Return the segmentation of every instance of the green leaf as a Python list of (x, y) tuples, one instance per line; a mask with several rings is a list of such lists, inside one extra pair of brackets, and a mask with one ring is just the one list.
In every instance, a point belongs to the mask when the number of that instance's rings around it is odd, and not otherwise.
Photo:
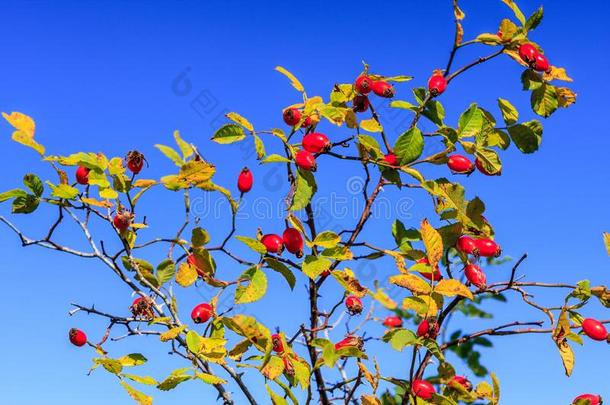
[(220, 144), (229, 144), (240, 141), (245, 139), (246, 135), (242, 126), (235, 124), (225, 124), (215, 132), (212, 138), (213, 141)]
[(539, 115), (545, 118), (550, 116), (559, 106), (559, 98), (555, 87), (549, 84), (543, 83), (540, 87), (532, 91), (531, 100), (532, 109)]
[(542, 136), (542, 126), (540, 122), (535, 120), (512, 126), (508, 128), (509, 133), (514, 143), (521, 152), (528, 154), (537, 151), (540, 145)]
[(270, 154), (263, 159), (261, 160), (261, 164), (272, 163), (289, 163), (292, 161), (291, 160), (285, 157), (278, 154)]
[(39, 206), (40, 200), (38, 197), (31, 195), (27, 195), (25, 196), (19, 196), (14, 199), (12, 205), (12, 213), (16, 213), (27, 214), (34, 212), (37, 208)]
[(361, 146), (375, 159), (377, 159), (383, 156), (383, 154), (380, 148), (379, 144), (375, 138), (369, 135), (361, 134), (358, 137), (358, 141)]
[(197, 227), (192, 230), (192, 233), (191, 242), (194, 247), (199, 247), (203, 246), (209, 242), (210, 241), (210, 237), (207, 231), (199, 227)]
[(511, 125), (517, 122), (519, 116), (518, 112), (514, 106), (506, 99), (498, 98), (498, 105), (501, 111), (504, 120), (507, 125)]
[(118, 359), (117, 359), (121, 364), (124, 367), (131, 367), (141, 365), (147, 362), (147, 360), (142, 354), (138, 353), (133, 353), (124, 356)]
[(494, 150), (486, 148), (481, 148), (476, 150), (475, 154), (487, 172), (492, 175), (498, 175), (501, 173), (502, 165), (500, 159), (498, 155)]
[(521, 79), (523, 86), (523, 90), (534, 90), (540, 88), (543, 84), (542, 78), (539, 74), (534, 71), (530, 69), (526, 69), (521, 75)]
[(477, 104), (473, 103), (468, 109), (461, 114), (458, 123), (458, 136), (461, 138), (466, 137), (473, 136), (481, 131), (483, 127), (484, 121), (484, 116), (482, 111), (478, 108)]
[(156, 272), (156, 277), (160, 286), (173, 279), (175, 272), (175, 263), (170, 259), (166, 259), (160, 263), (157, 267)]
[(328, 259), (316, 256), (309, 255), (305, 257), (305, 258), (302, 264), (302, 270), (306, 275), (312, 279), (319, 277), (324, 271), (329, 270), (331, 263)]
[(178, 374), (176, 375), (172, 374), (159, 384), (157, 386), (158, 389), (162, 391), (168, 391), (173, 389), (180, 384), (193, 378), (192, 376), (184, 374)]
[(604, 244), (606, 248), (608, 255), (610, 255), (610, 233), (606, 232), (604, 232), (603, 235)]
[(296, 190), (293, 197), (292, 204), (289, 210), (295, 211), (300, 210), (304, 208), (310, 203), (311, 199), (317, 190), (317, 186), (312, 172), (298, 169), (297, 173), (296, 186)]
[(160, 144), (156, 144), (155, 147), (161, 151), (164, 155), (172, 161), (179, 167), (180, 167), (185, 163), (181, 156), (172, 148), (171, 147)]
[(398, 351), (402, 351), (404, 347), (415, 344), (418, 340), (418, 339), (414, 332), (406, 329), (396, 329), (396, 328), (387, 331), (382, 338), (383, 341), (389, 343), (394, 349)]
[(271, 401), (272, 405), (288, 405), (287, 401), (281, 396), (272, 391), (268, 384), (265, 384), (265, 387), (271, 399)]
[(129, 379), (135, 382), (146, 385), (154, 386), (158, 385), (158, 383), (153, 377), (147, 376), (141, 376), (123, 373), (120, 375), (125, 378)]
[(443, 125), (443, 121), (445, 117), (445, 112), (444, 108), (441, 103), (437, 100), (431, 100), (427, 102), (426, 107), (421, 114), (427, 118), (441, 128)]
[(2, 193), (0, 193), (0, 202), (3, 202), (16, 197), (25, 197), (28, 195), (24, 190), (20, 189), (13, 189)]
[(399, 161), (400, 165), (405, 165), (411, 163), (419, 158), (423, 152), (424, 142), (421, 131), (417, 127), (413, 127), (399, 136), (394, 146), (394, 151)]
[(196, 332), (192, 330), (189, 330), (186, 337), (186, 341), (189, 351), (196, 354), (199, 353), (202, 347), (203, 341), (201, 336)]
[(275, 271), (281, 274), (285, 278), (291, 289), (293, 289), (296, 283), (296, 279), (292, 271), (286, 266), (284, 264), (273, 258), (267, 257), (265, 260), (270, 268)]
[(225, 114), (227, 118), (236, 123), (241, 125), (247, 129), (252, 132), (254, 131), (253, 125), (245, 118), (239, 114), (234, 112), (230, 112), (226, 114)]
[(314, 239), (313, 244), (321, 247), (328, 248), (332, 248), (336, 246), (340, 242), (341, 238), (334, 232), (330, 231), (325, 231), (318, 234)]
[(373, 118), (369, 119), (363, 120), (360, 122), (360, 126), (363, 130), (374, 133), (382, 132), (384, 128), (380, 125), (378, 121)]
[(535, 29), (539, 24), (541, 21), (543, 17), (543, 6), (541, 6), (529, 17), (524, 25), (525, 30), (527, 31), (531, 31)]
[[(267, 278), (265, 273), (257, 266), (253, 266), (241, 274), (240, 279), (240, 283), (236, 289), (235, 296), (235, 303), (238, 304), (249, 303), (257, 301), (264, 296), (267, 290)], [(241, 284), (245, 279), (246, 285)]]
[(64, 199), (70, 200), (75, 198), (80, 194), (79, 190), (67, 184), (60, 184), (53, 188), (51, 194), (52, 196)]
[(43, 194), (44, 188), (42, 182), (39, 177), (34, 174), (25, 174), (23, 181), (25, 185), (35, 196), (39, 197)]
[(415, 111), (419, 108), (417, 106), (406, 101), (400, 100), (392, 100), (390, 104), (390, 107), (404, 109)]
[(259, 240), (252, 238), (244, 236), (236, 236), (235, 238), (243, 243), (251, 249), (258, 253), (262, 254), (266, 254), (267, 250), (265, 246)]

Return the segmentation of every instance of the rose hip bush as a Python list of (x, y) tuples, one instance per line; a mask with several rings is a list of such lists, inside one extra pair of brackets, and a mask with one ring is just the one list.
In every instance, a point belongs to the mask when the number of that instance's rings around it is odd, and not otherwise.
[[(406, 89), (410, 76), (386, 76), (365, 65), (361, 74), (330, 86), (330, 95), (310, 96), (296, 77), (282, 67), (277, 67), (298, 93), (298, 101), (280, 112), (284, 127), (261, 131), (239, 113), (227, 113), (227, 123), (213, 134), (214, 143), (253, 142), (259, 163), (286, 167), (285, 224), (272, 233), (241, 235), (236, 219), (243, 196), (257, 186), (257, 167), (244, 168), (232, 184), (223, 186), (213, 181), (217, 167), (203, 157), (196, 146), (174, 134), (177, 147), (155, 146), (176, 165), (176, 170), (158, 179), (146, 179), (146, 169), (157, 162), (132, 149), (124, 158), (81, 152), (68, 155), (49, 155), (35, 136), (35, 120), (19, 112), (2, 115), (15, 128), (12, 139), (36, 151), (57, 176), (43, 182), (37, 174), (25, 174), (24, 187), (0, 193), (0, 201), (11, 201), (13, 214), (35, 214), (40, 205), (50, 205), (59, 215), (40, 239), (27, 237), (11, 219), (0, 218), (25, 246), (39, 246), (88, 259), (97, 259), (135, 294), (129, 313), (113, 314), (103, 311), (103, 300), (93, 308), (74, 303), (70, 315), (88, 314), (106, 319), (107, 330), (70, 329), (66, 336), (74, 346), (92, 350), (93, 366), (114, 374), (131, 399), (141, 404), (152, 404), (151, 389), (171, 390), (191, 379), (209, 387), (203, 403), (211, 403), (215, 394), (222, 403), (314, 403), (415, 404), (500, 403), (499, 380), (481, 364), (478, 348), (491, 346), (490, 337), (536, 333), (543, 344), (553, 341), (568, 377), (574, 366), (573, 344), (596, 345), (609, 340), (605, 322), (587, 316), (592, 301), (610, 307), (610, 290), (583, 280), (575, 285), (533, 282), (515, 274), (526, 258), (524, 254), (501, 282), (487, 283), (487, 269), (501, 262), (503, 235), (496, 235), (483, 201), (459, 184), (460, 176), (497, 176), (502, 172), (501, 154), (511, 146), (526, 154), (536, 152), (544, 132), (539, 118), (523, 121), (511, 102), (500, 97), (496, 106), (469, 105), (454, 123), (446, 121), (442, 98), (461, 74), (501, 55), (523, 66), (521, 80), (535, 114), (545, 118), (575, 102), (576, 95), (561, 83), (571, 81), (565, 70), (529, 36), (543, 18), (542, 7), (527, 19), (513, 1), (504, 0), (512, 17), (501, 20), (497, 33), (484, 33), (465, 41), (461, 20), (466, 16), (454, 0), (455, 38), (446, 67), (431, 67), (427, 88)], [(362, 192), (365, 208), (354, 214), (358, 221), (339, 232), (320, 228), (312, 202), (330, 159), (336, 164), (358, 165), (366, 179)], [(395, 244), (385, 247), (361, 235), (371, 217), (372, 208), (383, 187), (431, 196), (435, 218), (422, 218), (411, 228), (396, 218), (391, 229)], [(310, 314), (295, 331), (281, 326), (273, 331), (250, 314), (240, 312), (247, 304), (266, 299), (268, 274), (271, 270), (284, 277), (289, 287), (273, 294), (288, 294), (298, 282), (307, 284), (306, 296)], [(485, 303), (512, 293), (540, 312), (544, 320), (533, 322), (519, 320), (478, 331), (449, 330), (450, 318), (457, 312), (474, 317), (490, 318)], [(169, 198), (184, 198), (185, 219), (170, 236), (162, 229), (153, 240), (140, 240), (139, 231), (149, 226), (138, 205), (152, 188), (166, 188)], [(184, 360), (184, 367), (153, 376), (137, 374), (137, 367), (148, 361), (142, 353), (118, 353), (106, 343), (126, 338), (153, 339)], [(232, 226), (228, 235), (210, 235), (190, 211), (191, 196), (198, 193), (218, 193), (231, 204), (226, 220)], [(372, 261), (385, 259), (396, 264), (389, 277), (365, 284), (350, 267), (360, 260)], [(381, 99), (391, 99), (390, 106), (412, 117), (406, 132), (387, 134), (383, 118), (373, 106)], [(67, 220), (76, 224), (89, 247), (84, 251), (58, 242), (55, 231)], [(541, 288), (564, 289), (566, 300), (551, 308), (535, 302), (528, 290)], [(493, 52), (453, 70), (460, 49), (467, 47), (491, 48)], [(214, 297), (189, 309), (179, 302), (203, 284), (214, 292)], [(405, 366), (399, 375), (388, 375), (376, 358), (389, 353)], [(328, 283), (336, 283), (341, 289), (330, 308), (319, 307), (321, 292)], [(596, 393), (581, 393), (572, 403), (581, 405), (602, 403)], [(345, 332), (338, 327), (340, 316), (360, 317), (361, 323)], [(111, 229), (120, 248), (113, 250), (95, 232)], [(150, 250), (164, 249), (168, 256), (158, 264), (149, 262)], [(431, 165), (444, 166), (446, 177), (433, 179), (427, 174)], [(366, 349), (371, 340), (385, 342), (383, 354)], [(219, 255), (235, 262), (230, 271), (215, 264)], [(259, 387), (245, 384), (243, 374), (258, 376)], [(427, 134), (420, 131), (422, 119), (436, 128)], [(218, 303), (228, 295), (235, 305), (223, 309)], [(384, 334), (366, 331), (374, 322), (383, 327)], [(438, 152), (427, 155), (425, 146), (433, 144)], [(397, 297), (386, 293), (393, 286), (401, 292)], [(335, 136), (341, 130), (349, 136)]]

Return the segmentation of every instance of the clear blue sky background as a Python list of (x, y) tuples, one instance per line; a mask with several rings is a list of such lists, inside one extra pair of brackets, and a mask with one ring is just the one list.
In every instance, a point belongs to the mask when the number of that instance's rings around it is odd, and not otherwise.
[[(151, 145), (170, 142), (173, 129), (180, 129), (184, 137), (199, 144), (204, 155), (219, 166), (218, 182), (234, 188), (234, 178), (244, 164), (254, 167), (257, 186), (250, 196), (280, 199), (286, 190), (275, 183), (278, 173), (271, 167), (257, 167), (249, 144), (223, 148), (208, 141), (221, 113), (235, 110), (250, 118), (257, 128), (280, 126), (280, 108), (298, 101), (298, 95), (272, 67), (282, 64), (298, 76), (311, 94), (327, 95), (334, 82), (350, 82), (360, 71), (363, 58), (379, 73), (415, 75), (414, 85), (423, 85), (433, 68), (444, 67), (454, 33), (450, 1), (415, 2), (395, 1), (376, 3), (357, 1), (299, 3), (218, 1), (166, 3), (136, 2), (3, 2), (0, 24), (0, 47), (3, 55), (0, 106), (3, 111), (22, 111), (37, 119), (37, 137), (51, 153), (68, 153), (81, 150), (100, 151), (120, 156), (134, 147), (144, 152), (153, 164), (146, 176), (160, 176), (174, 169)], [(533, 36), (554, 63), (567, 68), (579, 97), (577, 105), (559, 112), (547, 122), (540, 152), (525, 156), (513, 150), (504, 155), (504, 175), (498, 178), (473, 177), (464, 180), (471, 197), (475, 192), (487, 202), (489, 217), (507, 254), (516, 257), (526, 251), (531, 255), (520, 271), (530, 279), (573, 282), (586, 277), (596, 284), (609, 283), (608, 260), (601, 239), (602, 230), (610, 230), (607, 152), (610, 144), (606, 128), (610, 35), (605, 25), (610, 7), (604, 0), (584, 3), (546, 1), (545, 19)], [(86, 329), (95, 341), (106, 326), (90, 316), (68, 317), (69, 303), (95, 304), (101, 309), (125, 314), (132, 298), (101, 265), (34, 248), (21, 249), (15, 236), (4, 229), (0, 234), (3, 290), (3, 330), (0, 334), (0, 403), (13, 405), (131, 403), (114, 378), (102, 370), (86, 377), (92, 353), (69, 346), (65, 334), (72, 325)], [(589, 342), (576, 349), (576, 367), (572, 379), (565, 378), (556, 348), (548, 336), (497, 338), (494, 349), (485, 352), (484, 364), (496, 371), (502, 383), (503, 404), (567, 404), (578, 392), (595, 391), (610, 397), (607, 383), (608, 345)], [(451, 123), (473, 100), (497, 114), (496, 96), (511, 99), (526, 119), (533, 118), (519, 80), (521, 68), (504, 56), (454, 82), (442, 99)], [(246, 310), (261, 316), (265, 324), (294, 331), (306, 310), (302, 277), (294, 293), (287, 292), (283, 281), (274, 274), (270, 276), (270, 295)], [(32, 152), (10, 141), (10, 127), (2, 122), (0, 144), (3, 171), (2, 190), (17, 186), (24, 171), (51, 175)], [(141, 235), (143, 241), (156, 232), (169, 234), (181, 220), (179, 196), (156, 191), (141, 206), (153, 227)], [(160, 379), (183, 362), (166, 356), (153, 337), (108, 344), (112, 356), (139, 350), (152, 360), (141, 371)], [(511, 13), (501, 2), (464, 0), (466, 39), (480, 32), (494, 32), (500, 19)], [(360, 173), (357, 166), (324, 159), (320, 163), (321, 195), (344, 194), (347, 180)], [(517, 318), (532, 320), (545, 319), (513, 298), (514, 306), (497, 305), (498, 319), (484, 322), (456, 318), (452, 326), (472, 331)], [(211, 388), (189, 381), (175, 391), (155, 394), (157, 404), (214, 402)], [(410, 207), (404, 221), (412, 227), (429, 212), (429, 200), (407, 190)], [(386, 347), (380, 356), (387, 372), (406, 377), (408, 354), (398, 355)], [(269, 231), (281, 231), (282, 221), (276, 217), (270, 220), (241, 220), (239, 233), (252, 235), (258, 225)], [(35, 218), (14, 218), (30, 235), (41, 235), (40, 224), (51, 220), (51, 211), (43, 211)], [(389, 221), (381, 219), (370, 227), (366, 237), (390, 245)], [(396, 270), (389, 264), (359, 269), (368, 281), (385, 278)], [(219, 236), (227, 230), (227, 221), (203, 214), (202, 225)], [(458, 55), (456, 67), (490, 51), (482, 46)], [(181, 291), (183, 319), (201, 296)], [(74, 227), (66, 227), (57, 234), (68, 242), (84, 247)], [(242, 270), (219, 257), (219, 269), (230, 278)], [(540, 292), (535, 298), (546, 305), (560, 304), (560, 296)], [(325, 308), (341, 295), (335, 288), (323, 290)], [(491, 281), (507, 278), (508, 266), (489, 272)], [(605, 317), (598, 303), (586, 307), (585, 315)], [(522, 8), (529, 16), (540, 2), (522, 1)], [(410, 99), (409, 84), (398, 87), (398, 98)], [(148, 258), (158, 262), (164, 252), (151, 251)], [(345, 135), (326, 127), (333, 140)], [(384, 197), (396, 201), (400, 195), (389, 190)], [(208, 103), (195, 109), (191, 105), (197, 99)], [(441, 175), (443, 170), (430, 169), (427, 176)], [(399, 127), (399, 117), (385, 122)], [(10, 207), (5, 203), (0, 210), (5, 215)], [(458, 372), (469, 374), (458, 362)], [(257, 375), (248, 381), (259, 384)]]

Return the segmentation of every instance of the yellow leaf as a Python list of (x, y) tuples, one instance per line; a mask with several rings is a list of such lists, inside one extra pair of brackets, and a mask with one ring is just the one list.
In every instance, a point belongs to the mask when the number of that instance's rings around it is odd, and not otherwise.
[(603, 235), (604, 242), (608, 255), (610, 255), (610, 233), (606, 232), (604, 232)]
[(15, 131), (12, 135), (12, 139), (16, 142), (29, 147), (37, 151), (40, 155), (44, 155), (45, 151), (45, 147), (37, 143), (33, 138), (22, 131)]
[(422, 220), (420, 230), (422, 237), (426, 250), (428, 259), (432, 268), (435, 268), (438, 264), (443, 254), (443, 246), (442, 239), (438, 231), (431, 226), (427, 219)]
[(472, 300), (474, 299), (473, 295), (469, 289), (463, 284), (459, 281), (454, 279), (443, 279), (438, 282), (433, 291), (444, 296), (453, 297), (451, 296), (459, 295), (468, 298)]
[(431, 292), (431, 286), (423, 279), (413, 274), (402, 274), (390, 277), (389, 281), (393, 284), (397, 285), (401, 287), (409, 289), (412, 292), (418, 294), (427, 294)]
[(543, 79), (547, 81), (556, 80), (560, 80), (568, 82), (572, 82), (574, 80), (568, 76), (566, 71), (564, 68), (554, 67), (556, 66), (551, 66), (550, 71), (544, 73), (543, 78)]
[(364, 377), (369, 383), (374, 390), (376, 390), (377, 386), (377, 382), (372, 374), (366, 367), (362, 362), (357, 362), (358, 366)]
[(284, 362), (280, 357), (276, 356), (272, 356), (265, 366), (261, 369), (261, 373), (267, 378), (273, 380), (280, 376), (284, 371)]
[(360, 127), (366, 131), (374, 133), (381, 132), (383, 131), (383, 127), (380, 125), (378, 121), (373, 118), (369, 119), (363, 120), (360, 123)]
[(570, 89), (566, 87), (555, 87), (558, 98), (559, 106), (564, 108), (568, 107), (576, 102), (577, 95)]
[(160, 335), (160, 339), (163, 343), (164, 342), (175, 339), (181, 333), (185, 330), (187, 326), (185, 325), (181, 325), (183, 326), (176, 327), (168, 330)]
[(424, 317), (435, 316), (439, 309), (437, 302), (431, 297), (426, 295), (419, 296), (415, 296), (407, 297), (403, 300), (402, 304), (402, 308), (406, 310), (411, 310), (415, 311), (418, 315)]
[(379, 289), (373, 293), (369, 293), (374, 299), (380, 303), (385, 307), (388, 309), (392, 310), (397, 308), (397, 303), (388, 296), (383, 289)]
[(132, 185), (133, 187), (140, 188), (144, 188), (149, 187), (156, 184), (157, 183), (155, 180), (149, 179), (137, 179)]
[(361, 404), (364, 405), (381, 405), (381, 402), (375, 396), (363, 394), (361, 397)]
[(575, 358), (574, 353), (572, 349), (567, 342), (563, 341), (565, 342), (558, 344), (558, 346), (564, 367), (566, 376), (570, 376), (572, 372), (574, 366)]
[(140, 405), (153, 405), (153, 398), (135, 389), (123, 381), (120, 381), (120, 383), (127, 392), (132, 399)]
[(245, 118), (239, 114), (234, 112), (230, 112), (226, 114), (226, 117), (232, 121), (240, 125), (241, 125), (247, 129), (252, 132), (254, 131), (253, 125)]
[(302, 93), (305, 91), (303, 86), (300, 82), (294, 75), (284, 68), (280, 66), (276, 66), (275, 70), (285, 75), (290, 81), (292, 86), (297, 90)]
[(87, 204), (93, 206), (104, 208), (112, 208), (113, 206), (112, 202), (106, 201), (102, 201), (92, 198), (86, 198), (84, 197), (80, 200), (85, 204)]
[(179, 267), (176, 274), (176, 281), (180, 286), (184, 287), (188, 287), (194, 283), (197, 279), (198, 275), (197, 271), (195, 267), (187, 263), (182, 263)]
[(396, 263), (396, 265), (398, 269), (401, 273), (406, 274), (407, 272), (405, 261), (404, 257), (399, 253), (395, 251), (387, 250), (385, 250), (384, 253), (389, 255), (393, 257)]
[(110, 188), (101, 188), (103, 189), (99, 189), (99, 196), (104, 199), (114, 199), (118, 198), (118, 194), (114, 189)]
[(196, 372), (196, 377), (200, 379), (204, 382), (208, 384), (225, 384), (228, 382), (227, 381), (221, 378), (211, 374), (206, 373)]
[(3, 112), (2, 115), (15, 129), (23, 133), (29, 137), (33, 137), (35, 130), (35, 124), (34, 120), (30, 117), (24, 114), (17, 112), (11, 112), (10, 115)]

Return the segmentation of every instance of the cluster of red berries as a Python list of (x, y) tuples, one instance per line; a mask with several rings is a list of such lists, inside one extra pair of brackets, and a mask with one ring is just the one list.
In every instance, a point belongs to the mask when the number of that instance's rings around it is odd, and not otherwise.
[[(417, 397), (427, 401), (431, 399), (436, 392), (436, 390), (433, 385), (429, 382), (425, 380), (419, 379), (414, 379), (411, 385), (411, 392)], [(450, 387), (459, 385), (469, 392), (473, 387), (471, 382), (464, 376), (455, 375), (451, 378), (447, 384)]]
[(304, 241), (300, 232), (294, 228), (287, 227), (281, 236), (276, 234), (267, 234), (263, 235), (260, 241), (265, 247), (268, 253), (282, 254), (284, 248), (299, 258), (303, 256)]
[[(496, 242), (488, 238), (473, 238), (463, 234), (456, 242), (456, 249), (460, 252), (466, 255), (472, 255), (476, 258), (481, 257), (498, 257), (501, 253), (501, 248)], [(478, 288), (485, 288), (487, 282), (485, 273), (483, 271), (478, 265), (469, 262), (464, 268), (465, 276), (469, 282)]]
[(297, 152), (295, 156), (295, 163), (300, 169), (308, 171), (314, 171), (317, 169), (317, 165), (315, 155), (326, 152), (332, 147), (332, 145), (328, 137), (321, 133), (312, 132), (305, 135), (302, 140), (302, 149)]
[[(297, 125), (301, 121), (302, 115), (301, 111), (297, 108), (293, 107), (289, 107), (284, 110), (282, 115), (284, 122), (288, 125), (293, 127)], [(306, 129), (314, 125), (319, 119), (317, 115), (310, 115), (305, 118), (301, 124), (301, 128), (305, 128)]]
[(472, 173), (476, 167), (480, 172), (488, 176), (500, 175), (500, 172), (496, 173), (492, 173), (487, 170), (479, 159), (475, 158), (474, 164), (469, 158), (463, 155), (459, 154), (455, 154), (448, 157), (447, 164), (448, 168), (455, 174), (464, 174), (468, 175)]
[(370, 108), (370, 102), (367, 95), (372, 91), (376, 95), (385, 98), (392, 98), (396, 94), (393, 85), (381, 79), (377, 80), (366, 74), (362, 74), (354, 81), (354, 89), (357, 94), (353, 100), (353, 112), (363, 112)]
[(540, 53), (538, 49), (534, 45), (530, 43), (524, 43), (520, 45), (518, 52), (521, 59), (533, 69), (540, 72), (549, 72), (551, 68), (549, 61), (544, 54)]

